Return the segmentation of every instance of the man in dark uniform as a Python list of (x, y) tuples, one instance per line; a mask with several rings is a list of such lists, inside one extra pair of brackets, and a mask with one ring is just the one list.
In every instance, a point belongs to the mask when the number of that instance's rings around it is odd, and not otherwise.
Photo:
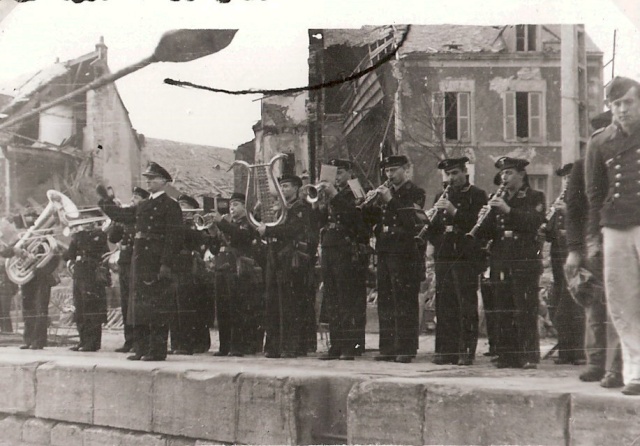
[(556, 170), (556, 174), (563, 179), (563, 194), (553, 203), (554, 214), (544, 226), (543, 234), (547, 242), (551, 243), (550, 250), (551, 264), (553, 277), (552, 304), (554, 319), (554, 325), (558, 334), (558, 352), (559, 358), (554, 361), (557, 365), (567, 364), (580, 365), (584, 364), (584, 314), (581, 307), (574, 301), (569, 292), (564, 273), (564, 265), (568, 254), (565, 224), (566, 218), (566, 204), (564, 198), (567, 182), (572, 171), (573, 164), (569, 163)]
[(434, 252), (436, 283), (436, 339), (434, 364), (446, 364), (471, 365), (475, 357), (478, 335), (478, 276), (483, 266), (478, 242), (465, 236), (475, 224), (478, 214), (487, 201), (486, 192), (468, 183), (466, 163), (470, 160), (466, 157), (444, 159), (436, 166), (446, 173), (448, 184), (447, 188), (436, 196), (434, 208), (438, 210), (429, 227), (429, 241), (434, 245)]
[(366, 237), (365, 229), (360, 211), (356, 207), (355, 197), (348, 184), (352, 176), (352, 163), (347, 160), (333, 159), (328, 164), (337, 167), (335, 184), (322, 183), (327, 202), (320, 205), (317, 213), (319, 222), (322, 228), (320, 232), (322, 249), (321, 258), (322, 277), (324, 286), (323, 297), (326, 301), (330, 333), (330, 347), (328, 352), (319, 358), (325, 360), (353, 360), (359, 340), (357, 335), (356, 322), (361, 294), (358, 288), (359, 279), (365, 276), (367, 266), (366, 253), (360, 245)]
[(77, 232), (73, 233), (69, 247), (63, 257), (73, 271), (73, 300), (75, 309), (74, 318), (79, 335), (79, 343), (70, 349), (74, 351), (91, 352), (101, 349), (102, 329), (102, 324), (107, 322), (107, 305), (106, 288), (110, 283), (109, 271), (106, 266), (102, 264), (104, 254), (109, 252), (106, 233), (94, 223), (89, 223), (76, 228)]
[(250, 226), (245, 209), (245, 194), (234, 192), (230, 200), (229, 214), (224, 216), (216, 211), (212, 212), (213, 220), (221, 233), (219, 237), (220, 247), (217, 253), (215, 282), (216, 296), (216, 311), (220, 341), (219, 350), (213, 356), (239, 356), (255, 353), (256, 348), (255, 344), (260, 316), (257, 312), (259, 305), (256, 301), (260, 291), (256, 278), (256, 263), (253, 257), (253, 243), (257, 236), (256, 231)]
[[(126, 353), (131, 351), (133, 347), (133, 326), (127, 322), (128, 304), (130, 296), (131, 264), (133, 250), (135, 231), (135, 225), (116, 223), (111, 231), (109, 235), (109, 242), (115, 244), (119, 244), (118, 272), (119, 280), (121, 308), (124, 327), (124, 335), (125, 341), (123, 346), (116, 349), (115, 352)], [(133, 188), (133, 193), (131, 199), (131, 205), (135, 207), (143, 200), (149, 198), (149, 193), (142, 188), (137, 186)]]
[(179, 204), (164, 192), (166, 186), (172, 179), (169, 173), (156, 163), (151, 162), (143, 174), (146, 178), (147, 188), (151, 194), (149, 198), (134, 207), (123, 207), (116, 205), (102, 187), (99, 193), (102, 198), (99, 204), (106, 214), (114, 221), (129, 224), (135, 224), (135, 234), (131, 274), (132, 278), (128, 311), (128, 322), (134, 326), (135, 354), (127, 358), (131, 360), (157, 361), (166, 359), (167, 350), (168, 328), (172, 310), (174, 287), (172, 272), (173, 263), (182, 245), (183, 233), (177, 229), (182, 227), (182, 214)]
[(505, 193), (501, 196), (495, 195), (488, 201), (492, 214), (487, 224), (488, 236), (493, 242), (491, 248), (490, 271), (492, 291), (495, 297), (499, 316), (498, 367), (529, 368), (536, 368), (540, 358), (538, 325), (539, 291), (539, 278), (542, 271), (541, 256), (541, 245), (538, 239), (538, 232), (545, 219), (545, 199), (544, 194), (529, 187), (525, 167), (529, 164), (528, 160), (506, 157), (502, 157), (494, 164), (500, 171)]
[(308, 286), (310, 257), (308, 250), (310, 223), (310, 208), (298, 198), (298, 192), (303, 180), (296, 176), (285, 174), (278, 180), (286, 201), (287, 212), (285, 221), (281, 225), (267, 227), (263, 222), (258, 228), (258, 233), (268, 241), (268, 251), (266, 278), (266, 333), (265, 356), (269, 358), (295, 358), (300, 352), (301, 338), (304, 334), (304, 327), (302, 323), (303, 301), (308, 292)]
[(588, 144), (585, 170), (587, 195), (589, 203), (589, 226), (587, 244), (589, 258), (596, 258), (602, 251), (604, 262), (604, 278), (608, 310), (620, 338), (623, 358), (623, 375), (625, 386), (621, 393), (629, 395), (640, 395), (640, 267), (638, 259), (640, 243), (640, 172), (637, 167), (640, 162), (640, 83), (632, 79), (616, 76), (607, 87), (607, 100), (613, 116), (613, 123), (592, 136)]
[(422, 209), (425, 202), (425, 192), (407, 179), (408, 159), (402, 155), (393, 155), (385, 158), (381, 165), (390, 183), (389, 188), (384, 184), (378, 187), (375, 191), (382, 203), (364, 207), (364, 217), (367, 222), (375, 224), (374, 231), (376, 239), (378, 299), (378, 309), (380, 333), (380, 355), (373, 359), (377, 360), (410, 363), (418, 351), (419, 309), (418, 295), (420, 283), (424, 275), (423, 253), (419, 251), (415, 238), (417, 225), (416, 209)]
[[(587, 362), (587, 370), (580, 374), (579, 379), (586, 382), (600, 381), (601, 386), (607, 388), (623, 387), (622, 370), (622, 359), (619, 339), (616, 331), (607, 314), (606, 299), (602, 282), (602, 257), (598, 256), (587, 260), (586, 253), (586, 240), (588, 213), (588, 203), (585, 191), (584, 170), (584, 158), (575, 161), (567, 187), (566, 197), (567, 211), (567, 217), (566, 221), (568, 254), (565, 266), (566, 276), (571, 279), (577, 275), (579, 267), (584, 266), (594, 276), (594, 280), (580, 296), (580, 302), (584, 308), (585, 318), (585, 335), (584, 346)], [(603, 127), (608, 126), (611, 122), (610, 112), (608, 120)]]

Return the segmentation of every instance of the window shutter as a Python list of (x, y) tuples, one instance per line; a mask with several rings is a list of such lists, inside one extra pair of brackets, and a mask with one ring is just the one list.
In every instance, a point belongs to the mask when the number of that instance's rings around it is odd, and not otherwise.
[(542, 97), (541, 93), (529, 93), (529, 134), (530, 140), (535, 141), (539, 141), (542, 139), (541, 130), (541, 114), (542, 106), (541, 101)]
[(461, 141), (470, 141), (470, 94), (465, 92), (458, 94), (458, 139)]
[(515, 104), (515, 92), (511, 91), (506, 91), (504, 97), (504, 135), (505, 141), (515, 141), (516, 137), (516, 127)]
[(445, 107), (444, 94), (443, 92), (435, 92), (432, 96), (432, 103), (431, 110), (432, 116), (429, 117), (432, 121), (429, 126), (433, 132), (432, 139), (435, 141), (439, 141), (441, 137), (444, 139), (445, 120), (444, 119), (445, 114), (444, 107)]

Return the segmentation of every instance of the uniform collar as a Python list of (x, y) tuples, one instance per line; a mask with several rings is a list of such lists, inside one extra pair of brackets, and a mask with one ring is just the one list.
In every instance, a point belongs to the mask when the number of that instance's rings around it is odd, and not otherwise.
[(395, 191), (397, 191), (401, 189), (410, 182), (409, 181), (408, 179), (404, 179), (406, 180), (398, 186), (397, 186), (394, 184), (391, 185), (391, 188)]
[(162, 190), (151, 194), (149, 198), (150, 199), (155, 199), (159, 197), (166, 192)]

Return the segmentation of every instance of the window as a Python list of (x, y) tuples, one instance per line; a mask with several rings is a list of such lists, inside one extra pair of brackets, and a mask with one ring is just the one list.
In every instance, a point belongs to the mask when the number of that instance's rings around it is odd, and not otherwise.
[(537, 51), (537, 25), (516, 25), (516, 51), (526, 52), (529, 51)]
[(519, 92), (510, 91), (505, 93), (504, 113), (505, 119), (504, 137), (506, 141), (542, 141), (542, 126), (543, 122), (542, 117), (542, 94), (539, 92)]
[(434, 94), (434, 109), (439, 112), (435, 119), (442, 119), (442, 127), (444, 136), (446, 141), (470, 141), (470, 92), (446, 92)]
[(547, 185), (548, 175), (534, 175), (528, 174), (529, 184), (531, 188), (535, 190), (540, 191), (546, 194), (547, 190)]

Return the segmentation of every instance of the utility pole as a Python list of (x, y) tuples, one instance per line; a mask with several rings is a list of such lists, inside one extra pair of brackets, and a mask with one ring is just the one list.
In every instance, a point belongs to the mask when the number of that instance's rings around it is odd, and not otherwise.
[(573, 162), (580, 157), (581, 145), (586, 143), (586, 138), (588, 133), (586, 61), (585, 34), (584, 25), (562, 25), (561, 32), (561, 104), (562, 164)]

